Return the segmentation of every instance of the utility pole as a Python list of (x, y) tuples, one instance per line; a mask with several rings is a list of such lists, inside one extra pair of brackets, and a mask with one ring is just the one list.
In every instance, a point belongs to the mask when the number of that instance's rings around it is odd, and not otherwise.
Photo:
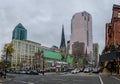
[(4, 77), (6, 80), (6, 77), (7, 73), (6, 75), (7, 67), (7, 59), (8, 51), (6, 51), (6, 56), (5, 63), (5, 67), (4, 71), (5, 73)]
[(42, 73), (44, 76), (44, 60), (43, 49), (41, 52), (43, 64), (42, 68), (43, 67)]

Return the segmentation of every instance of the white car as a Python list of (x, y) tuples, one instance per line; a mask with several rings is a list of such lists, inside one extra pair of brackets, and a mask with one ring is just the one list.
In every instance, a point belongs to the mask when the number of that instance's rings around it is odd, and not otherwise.
[(86, 73), (90, 72), (89, 68), (85, 68), (84, 71), (84, 73)]
[(70, 72), (73, 74), (77, 73), (81, 70), (75, 69)]

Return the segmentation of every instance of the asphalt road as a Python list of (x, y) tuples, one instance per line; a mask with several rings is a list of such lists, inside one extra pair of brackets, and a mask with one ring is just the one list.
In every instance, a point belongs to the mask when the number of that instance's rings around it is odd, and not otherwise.
[(103, 84), (120, 84), (120, 74), (119, 76), (117, 75), (101, 75), (101, 78), (103, 82)]
[(120, 80), (119, 78), (120, 76), (116, 76), (104, 75), (88, 74), (89, 73), (81, 73), (77, 74), (63, 74), (59, 75), (61, 74), (57, 75), (59, 74), (55, 75), (56, 74), (52, 75), (53, 74), (49, 75), (44, 75), (46, 76), (38, 75), (15, 75), (13, 76), (17, 76), (16, 77), (10, 80), (8, 80), (2, 83), (3, 84), (120, 84)]

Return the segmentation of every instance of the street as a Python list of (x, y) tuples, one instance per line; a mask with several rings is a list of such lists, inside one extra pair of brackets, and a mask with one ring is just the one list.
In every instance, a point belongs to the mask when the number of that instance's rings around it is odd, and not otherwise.
[(58, 74), (60, 75), (56, 74), (45, 74), (45, 76), (39, 75), (30, 75), (16, 74), (12, 74), (16, 77), (10, 80), (7, 80), (1, 83), (0, 84), (114, 84), (112, 83), (116, 84), (120, 84), (120, 76), (111, 75), (113, 76), (107, 75), (101, 75), (90, 73), (92, 74), (88, 73), (82, 73), (72, 74), (68, 73), (70, 74)]

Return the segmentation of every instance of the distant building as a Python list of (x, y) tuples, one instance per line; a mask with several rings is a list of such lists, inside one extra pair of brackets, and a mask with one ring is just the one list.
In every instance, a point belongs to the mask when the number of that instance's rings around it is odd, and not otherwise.
[(85, 43), (84, 44), (83, 52), (82, 53), (86, 54), (86, 50), (88, 55), (88, 56), (92, 56), (93, 50), (93, 46), (92, 31), (92, 16), (88, 13), (85, 11), (83, 12), (77, 13), (72, 17), (71, 24), (71, 32), (70, 43), (70, 47), (69, 54), (73, 54), (73, 48), (72, 46), (74, 43), (75, 42)]
[[(72, 55), (74, 56), (73, 60), (74, 60), (73, 65), (74, 67), (78, 67), (81, 68), (79, 67), (84, 65), (83, 62), (83, 60), (87, 59), (85, 57), (84, 48), (85, 50), (85, 45), (82, 41), (81, 43), (77, 41), (78, 42), (74, 42), (74, 44), (72, 46)], [(81, 60), (82, 62), (80, 62)], [(76, 66), (76, 64), (77, 64), (77, 65)]]
[(61, 52), (59, 48), (57, 48), (59, 47), (54, 45), (50, 48), (49, 49), (50, 51)]
[(72, 46), (72, 54), (75, 56), (79, 57), (83, 57), (85, 53), (84, 52), (85, 44), (83, 43), (81, 43), (77, 41), (78, 42), (74, 42), (74, 44)]
[(99, 62), (99, 47), (98, 43), (93, 43), (93, 56), (94, 60), (93, 58), (94, 66), (97, 66)]
[(38, 69), (43, 70), (44, 69), (46, 71), (62, 71), (62, 67), (64, 71), (65, 67), (69, 64), (67, 63), (71, 63), (72, 59), (73, 58), (68, 57), (70, 58), (67, 58), (67, 62), (65, 62), (61, 61), (62, 57), (62, 54), (59, 53), (54, 51), (46, 50), (43, 49), (43, 53), (41, 55), (41, 51), (40, 53), (37, 53), (35, 54), (33, 63), (34, 65), (34, 69)]
[(111, 23), (106, 23), (106, 32), (105, 35), (106, 33), (105, 45), (108, 46), (112, 44), (116, 45), (119, 44), (120, 44), (120, 5), (115, 5), (114, 3), (113, 7), (113, 11), (112, 18), (110, 22)]
[(12, 35), (12, 39), (21, 40), (27, 40), (27, 31), (21, 23), (19, 23), (15, 28), (13, 31)]
[(71, 40), (67, 41), (67, 45), (66, 52), (67, 56), (69, 53), (70, 45), (70, 41)]

